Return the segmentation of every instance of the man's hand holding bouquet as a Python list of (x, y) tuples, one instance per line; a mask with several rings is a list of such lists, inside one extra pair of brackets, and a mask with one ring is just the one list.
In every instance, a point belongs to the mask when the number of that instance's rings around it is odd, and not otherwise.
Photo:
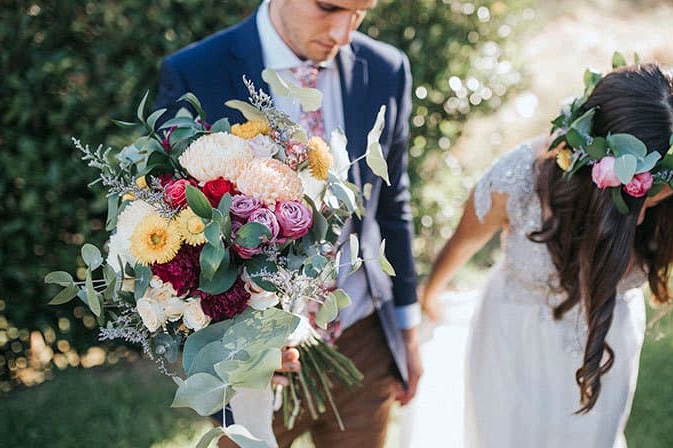
[[(48, 274), (44, 281), (64, 287), (49, 303), (62, 304), (76, 297), (85, 303), (99, 320), (99, 339), (121, 339), (137, 345), (178, 383), (172, 407), (190, 407), (204, 417), (231, 405), (236, 425), (212, 429), (201, 441), (202, 447), (224, 434), (243, 447), (277, 446), (270, 426), (274, 408), (282, 405), (286, 425), (291, 427), (304, 399), (313, 416), (334, 405), (329, 389), (334, 380), (356, 388), (361, 378), (360, 372), (324, 338), (336, 325), (339, 309), (351, 303), (348, 295), (335, 284), (339, 268), (358, 269), (363, 262), (378, 262), (389, 275), (395, 275), (381, 248), (379, 260), (360, 260), (357, 236), (342, 236), (340, 232), (347, 219), (361, 217), (367, 189), (348, 182), (347, 173), (351, 165), (343, 132), (333, 131), (328, 144), (319, 137), (307, 138), (305, 131), (274, 106), (270, 97), (246, 80), (250, 102), (229, 101), (225, 104), (242, 112), (248, 122), (231, 125), (226, 118), (209, 125), (196, 97), (190, 94), (182, 97), (197, 113), (183, 109), (160, 126), (156, 126), (165, 109), (145, 115), (145, 97), (138, 108), (138, 123), (117, 122), (122, 126), (143, 126), (148, 133), (120, 151), (99, 146), (95, 151), (73, 139), (88, 165), (100, 169), (98, 180), (108, 191), (107, 256), (90, 243), (81, 248), (85, 277), (75, 280), (68, 272), (58, 271)], [(320, 107), (320, 92), (284, 83), (273, 71), (264, 71), (263, 78), (277, 91), (297, 98), (305, 109)], [(383, 108), (377, 117), (363, 157), (374, 172), (387, 180), (387, 168), (378, 141), (383, 125)], [(293, 345), (300, 353), (301, 371), (285, 373), (287, 386), (272, 386), (272, 376), (281, 366), (282, 348)], [(343, 261), (340, 256), (342, 247), (348, 244), (352, 257)], [(180, 359), (183, 368), (177, 373), (172, 366)]]

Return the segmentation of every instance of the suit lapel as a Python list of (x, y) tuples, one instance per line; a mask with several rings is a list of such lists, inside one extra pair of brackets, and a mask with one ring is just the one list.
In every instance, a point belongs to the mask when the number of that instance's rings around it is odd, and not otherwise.
[(236, 73), (237, 78), (233, 79), (237, 96), (241, 100), (246, 100), (249, 96), (247, 88), (243, 82), (243, 76), (254, 83), (256, 90), (262, 89), (268, 93), (270, 88), (262, 79), (261, 74), (264, 68), (262, 52), (255, 12), (249, 18), (242, 22), (235, 32), (231, 50), (235, 56), (236, 66), (230, 68), (232, 72)]

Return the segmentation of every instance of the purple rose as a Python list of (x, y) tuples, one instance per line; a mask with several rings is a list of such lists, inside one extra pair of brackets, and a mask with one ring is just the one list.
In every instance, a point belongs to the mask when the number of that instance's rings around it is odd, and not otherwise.
[(248, 222), (256, 222), (265, 225), (269, 230), (271, 234), (269, 241), (274, 241), (277, 237), (280, 231), (280, 227), (277, 219), (274, 213), (267, 208), (263, 207), (252, 212), (248, 218)]
[(276, 203), (275, 210), (275, 215), (280, 226), (280, 233), (281, 237), (289, 239), (297, 239), (307, 234), (312, 222), (312, 210), (300, 202), (294, 201), (285, 201)]
[(262, 201), (257, 198), (251, 197), (241, 194), (233, 195), (230, 213), (234, 219), (244, 222), (247, 221), (249, 216), (256, 210), (262, 207)]
[(615, 172), (614, 168), (615, 158), (610, 156), (604, 157), (598, 162), (593, 165), (592, 172), (592, 179), (597, 186), (601, 189), (609, 187), (615, 187), (621, 185), (621, 183)]
[(633, 197), (642, 197), (649, 191), (653, 184), (653, 175), (649, 172), (644, 172), (642, 173), (636, 174), (630, 182), (623, 187), (626, 193)]

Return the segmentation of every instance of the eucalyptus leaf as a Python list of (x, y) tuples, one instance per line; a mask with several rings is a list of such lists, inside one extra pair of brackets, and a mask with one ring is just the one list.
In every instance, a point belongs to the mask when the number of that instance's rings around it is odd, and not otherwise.
[(188, 407), (194, 409), (200, 416), (208, 416), (217, 412), (223, 408), (223, 398), (229, 386), (223, 382), (216, 376), (204, 373), (197, 373), (190, 376), (179, 384), (172, 403), (170, 407)]
[(74, 284), (74, 280), (71, 274), (67, 272), (63, 271), (54, 271), (47, 274), (44, 279), (44, 282), (48, 284), (56, 284), (60, 286), (65, 287)]
[(136, 264), (134, 268), (135, 283), (134, 286), (134, 298), (137, 300), (143, 297), (147, 289), (152, 278), (152, 273), (151, 269), (147, 266)]
[(646, 157), (647, 152), (647, 148), (645, 144), (636, 137), (630, 134), (620, 133), (608, 135), (606, 138), (608, 145), (612, 150), (615, 156), (617, 157), (628, 154), (638, 158)]
[(239, 100), (229, 100), (225, 102), (225, 105), (229, 107), (238, 110), (249, 121), (262, 121), (266, 120), (265, 116), (258, 109), (247, 102)]
[(312, 225), (310, 231), (316, 241), (321, 241), (325, 238), (327, 231), (328, 227), (328, 223), (325, 217), (317, 208), (314, 202), (308, 196), (304, 196), (304, 198), (309, 205), (312, 211)]
[(323, 329), (326, 329), (328, 323), (332, 321), (337, 317), (338, 313), (338, 309), (337, 300), (334, 295), (328, 295), (324, 300), (318, 311), (315, 316), (315, 321), (316, 325)]
[(226, 359), (214, 364), (215, 371), (218, 375), (235, 389), (238, 387), (253, 389), (262, 389), (269, 385), (273, 372), (281, 368), (282, 360), (282, 354), (279, 346), (260, 351), (246, 360)]
[(635, 174), (637, 166), (637, 161), (636, 157), (630, 154), (625, 154), (616, 158), (614, 164), (614, 170), (616, 175), (622, 184), (628, 184), (632, 179)]
[(580, 132), (573, 128), (570, 128), (566, 134), (566, 139), (569, 145), (574, 148), (579, 148), (584, 146), (586, 142), (585, 138), (580, 134)]
[(119, 202), (120, 196), (116, 193), (112, 193), (107, 198), (107, 213), (105, 230), (109, 232), (113, 231), (116, 227), (117, 223), (117, 217), (119, 213)]
[(245, 265), (248, 275), (257, 286), (267, 291), (276, 292), (277, 290), (276, 286), (271, 282), (263, 278), (266, 277), (278, 271), (275, 263), (267, 259), (267, 255), (258, 255), (246, 261)]
[(204, 194), (197, 188), (192, 185), (187, 185), (185, 191), (186, 196), (188, 204), (197, 216), (207, 219), (212, 219), (212, 207), (210, 203)]
[(374, 125), (367, 135), (366, 161), (371, 170), (385, 181), (387, 185), (390, 185), (387, 163), (383, 157), (382, 148), (379, 142), (379, 139), (385, 124), (384, 120), (386, 107), (382, 105), (379, 110)]
[(269, 229), (266, 225), (256, 222), (248, 222), (238, 229), (234, 242), (239, 245), (248, 248), (253, 248), (257, 247), (265, 241), (266, 241), (271, 237), (271, 233)]
[(262, 73), (262, 79), (269, 84), (276, 93), (281, 96), (286, 96), (299, 101), (304, 111), (314, 111), (320, 109), (322, 102), (322, 92), (314, 88), (305, 88), (293, 83), (286, 83), (274, 70), (266, 68)]
[(79, 289), (74, 283), (67, 284), (69, 285), (64, 285), (64, 289), (63, 289), (51, 299), (48, 303), (51, 305), (58, 305), (66, 303), (70, 301), (77, 296)]
[(385, 247), (386, 241), (382, 240), (379, 250), (379, 262), (384, 273), (390, 276), (395, 276), (396, 274), (394, 268), (388, 260), (385, 255)]
[[(225, 428), (221, 427), (214, 427), (204, 434), (198, 442), (195, 448), (209, 448), (212, 443), (220, 439), (222, 435), (226, 435)], [(262, 448), (267, 448), (265, 447), (259, 447)]]
[(344, 205), (347, 209), (349, 213), (353, 213), (357, 209), (356, 198), (354, 192), (350, 189), (340, 182), (336, 182), (331, 184), (330, 186), (333, 193)]
[(339, 310), (340, 310), (348, 306), (352, 303), (350, 296), (342, 289), (339, 288), (329, 293), (335, 297), (337, 306)]
[(92, 312), (96, 316), (101, 316), (101, 309), (99, 296), (95, 289), (93, 285), (91, 269), (87, 269), (85, 284), (86, 298), (87, 304)]
[(91, 244), (87, 243), (82, 246), (81, 251), (81, 255), (85, 263), (92, 271), (100, 267), (104, 260), (99, 249), (95, 246)]
[[(574, 121), (570, 126), (571, 129), (575, 129), (580, 135), (583, 141), (582, 140), (581, 146), (583, 146), (586, 142), (587, 137), (591, 134), (592, 130), (593, 123), (593, 119), (596, 111), (594, 107), (583, 114)], [(569, 142), (573, 147), (578, 147), (573, 145), (573, 144)]]
[(607, 155), (607, 143), (604, 137), (595, 137), (591, 143), (586, 146), (586, 150), (591, 159), (595, 160), (599, 160), (603, 158), (603, 157)]
[(227, 426), (224, 430), (226, 435), (232, 440), (241, 448), (268, 448), (267, 443), (253, 436), (244, 426), (237, 424)]
[(646, 172), (652, 170), (661, 157), (661, 154), (657, 151), (653, 151), (648, 154), (643, 158), (638, 159), (637, 162), (636, 174)]
[(353, 234), (349, 234), (349, 238), (350, 258), (350, 262), (351, 266), (355, 264), (359, 257), (359, 241), (357, 235)]

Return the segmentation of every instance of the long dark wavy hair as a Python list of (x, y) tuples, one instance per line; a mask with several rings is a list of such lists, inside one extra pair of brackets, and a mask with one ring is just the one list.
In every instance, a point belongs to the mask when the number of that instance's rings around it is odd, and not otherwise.
[[(542, 228), (529, 236), (532, 240), (546, 244), (559, 275), (560, 285), (568, 297), (554, 309), (554, 317), (559, 320), (568, 310), (581, 303), (587, 320), (588, 334), (582, 366), (575, 372), (580, 391), (580, 414), (592, 409), (601, 391), (601, 376), (611, 368), (615, 354), (606, 341), (615, 308), (617, 284), (629, 269), (641, 266), (648, 274), (648, 282), (656, 302), (668, 302), (671, 297), (667, 282), (673, 257), (673, 200), (668, 198), (657, 206), (648, 209), (642, 224), (636, 224), (645, 199), (625, 196), (630, 212), (627, 216), (618, 211), (608, 189), (601, 190), (592, 182), (590, 168), (579, 169), (569, 181), (555, 162), (552, 150), (537, 161), (538, 179), (537, 191), (543, 208)], [(601, 79), (583, 106), (584, 111), (597, 107), (594, 118), (593, 135), (605, 136), (609, 133), (629, 133), (643, 141), (649, 150), (665, 154), (669, 147), (669, 138), (673, 129), (673, 79), (655, 63), (618, 68)]]

